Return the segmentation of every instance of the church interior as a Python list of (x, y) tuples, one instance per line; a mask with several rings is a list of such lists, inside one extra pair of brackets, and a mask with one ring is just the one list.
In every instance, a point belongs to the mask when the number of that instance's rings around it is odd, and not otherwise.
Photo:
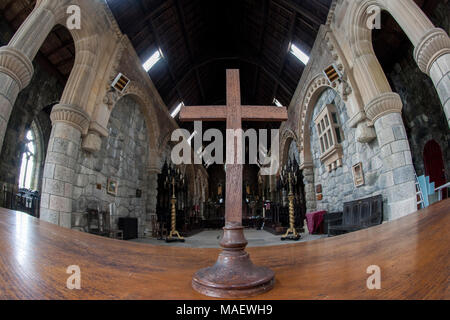
[[(0, 299), (181, 299), (240, 298), (273, 299), (449, 299), (450, 129), (450, 0), (13, 0), (0, 0)], [(228, 130), (243, 130), (242, 149), (243, 164), (229, 163)], [(267, 148), (261, 148), (261, 137), (246, 139), (246, 133), (269, 132)], [(200, 158), (209, 151), (213, 160), (227, 153), (227, 161), (211, 161)], [(269, 173), (263, 159), (270, 159), (275, 168)], [(180, 141), (183, 145), (181, 163), (176, 161)]]

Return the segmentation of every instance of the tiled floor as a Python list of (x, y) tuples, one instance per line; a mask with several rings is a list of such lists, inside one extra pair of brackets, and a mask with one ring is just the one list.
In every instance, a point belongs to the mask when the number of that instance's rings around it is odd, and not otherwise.
[[(219, 242), (222, 235), (223, 230), (206, 230), (186, 239), (185, 243), (179, 242), (166, 243), (166, 241), (149, 238), (130, 240), (135, 242), (152, 244), (153, 245), (161, 245), (185, 247), (196, 248), (220, 248)], [(246, 229), (245, 234), (249, 247), (273, 246), (274, 245), (289, 244), (320, 239), (328, 236), (326, 235), (320, 235), (302, 234), (302, 238), (298, 241), (281, 241), (281, 236), (276, 236), (264, 230)]]

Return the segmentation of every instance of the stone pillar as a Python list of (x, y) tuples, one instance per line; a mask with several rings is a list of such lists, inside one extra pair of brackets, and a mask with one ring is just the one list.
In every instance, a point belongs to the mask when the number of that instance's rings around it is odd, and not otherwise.
[(417, 205), (415, 183), (415, 173), (412, 161), (411, 152), (404, 125), (401, 116), (402, 102), (398, 94), (392, 92), (379, 95), (374, 99), (365, 107), (367, 115), (374, 123), (380, 149), (380, 156), (383, 162), (383, 167), (381, 175), (379, 179), (380, 186), (383, 190), (384, 197), (387, 201), (384, 212), (386, 220), (393, 220), (417, 211)]
[(8, 122), (15, 102), (20, 91), (24, 89), (30, 82), (34, 72), (32, 61), (51, 30), (55, 24), (55, 17), (52, 11), (51, 11), (41, 4), (36, 7), (22, 25), (13, 37), (8, 45), (0, 48), (0, 150), (1, 150)]
[(306, 206), (307, 212), (311, 212), (315, 211), (317, 207), (316, 200), (315, 188), (314, 177), (314, 169), (311, 165), (311, 167), (303, 167), (302, 170), (304, 186), (305, 194)]
[(54, 107), (51, 114), (51, 118), (53, 126), (48, 146), (47, 155), (45, 162), (43, 181), (43, 189), (41, 199), (41, 219), (70, 229), (72, 225), (72, 194), (75, 172), (75, 167), (79, 153), (82, 133), (86, 131), (89, 124), (89, 116), (82, 110), (75, 105), (63, 104), (59, 104)]
[(450, 39), (443, 29), (434, 28), (427, 31), (415, 49), (414, 54), (419, 67), (422, 71), (430, 76), (436, 88), (444, 109), (449, 127), (450, 127)]
[(21, 51), (10, 47), (2, 47), (0, 50), (0, 150), (1, 150), (8, 123), (14, 104), (20, 91), (24, 89), (30, 82), (34, 71), (33, 65), (28, 57), (24, 55)]
[(385, 6), (402, 28), (415, 47), (414, 54), (415, 59), (419, 67), (422, 71), (430, 76), (436, 88), (442, 103), (450, 127), (450, 39), (446, 32), (442, 29), (436, 28), (426, 15), (413, 0), (402, 0), (395, 1), (385, 0)]

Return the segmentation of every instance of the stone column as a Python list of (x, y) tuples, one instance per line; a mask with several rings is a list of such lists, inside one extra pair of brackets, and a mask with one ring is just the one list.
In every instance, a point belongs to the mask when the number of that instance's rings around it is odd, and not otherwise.
[(303, 167), (302, 170), (304, 186), (305, 194), (306, 206), (307, 212), (311, 212), (315, 211), (317, 207), (316, 200), (315, 188), (314, 177), (314, 169), (315, 168), (307, 166), (309, 167)]
[(384, 198), (388, 201), (384, 212), (386, 220), (393, 220), (417, 211), (417, 205), (415, 183), (415, 173), (412, 161), (411, 153), (409, 144), (401, 115), (402, 106), (402, 102), (398, 94), (392, 92), (379, 95), (374, 99), (365, 107), (367, 115), (374, 123), (380, 149), (380, 155), (383, 162), (383, 167), (381, 175), (379, 179), (380, 186), (383, 190)]
[(75, 105), (65, 104), (59, 104), (54, 107), (51, 114), (51, 118), (53, 126), (48, 146), (47, 155), (45, 162), (43, 181), (43, 189), (41, 197), (41, 219), (67, 228), (71, 228), (72, 224), (71, 218), (72, 214), (72, 194), (75, 172), (75, 165), (77, 161), (80, 149), (81, 137), (82, 133), (87, 131), (89, 123), (89, 116), (82, 110)]
[(446, 32), (442, 29), (436, 28), (426, 15), (413, 0), (399, 0), (395, 1), (385, 0), (385, 8), (389, 11), (399, 24), (407, 35), (415, 47), (414, 54), (415, 59), (419, 67), (422, 71), (430, 76), (436, 88), (442, 103), (447, 120), (450, 127), (450, 39)]
[(53, 13), (42, 4), (36, 7), (22, 25), (13, 37), (8, 45), (0, 48), (0, 150), (1, 150), (10, 115), (15, 102), (20, 91), (24, 89), (30, 82), (34, 72), (32, 61), (44, 41), (55, 24), (55, 17)]
[(420, 69), (431, 77), (442, 103), (449, 127), (450, 127), (450, 39), (443, 29), (434, 28), (427, 31), (420, 42), (416, 47), (414, 52), (416, 60)]

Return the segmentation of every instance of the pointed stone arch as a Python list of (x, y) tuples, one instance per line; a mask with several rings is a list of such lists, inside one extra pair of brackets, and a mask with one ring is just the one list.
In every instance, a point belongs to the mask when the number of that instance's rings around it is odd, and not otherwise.
[(319, 74), (312, 79), (309, 83), (304, 97), (300, 107), (301, 109), (299, 123), (298, 142), (298, 146), (300, 162), (300, 169), (313, 167), (310, 140), (310, 123), (315, 105), (322, 92), (328, 88), (332, 88), (324, 74)]
[(299, 141), (297, 136), (292, 130), (288, 129), (286, 129), (283, 133), (281, 137), (280, 152), (281, 152), (280, 165), (280, 169), (284, 165), (288, 158), (289, 148), (293, 140), (297, 145), (297, 149), (300, 150), (299, 147)]

